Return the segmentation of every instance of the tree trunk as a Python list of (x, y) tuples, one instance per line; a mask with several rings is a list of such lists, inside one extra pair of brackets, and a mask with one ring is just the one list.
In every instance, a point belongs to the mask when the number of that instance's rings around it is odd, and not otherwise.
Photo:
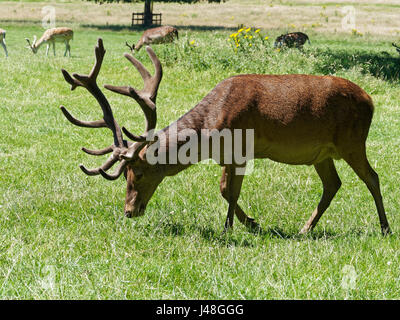
[(144, 15), (144, 26), (148, 26), (152, 25), (152, 14), (153, 4), (151, 0), (145, 0)]

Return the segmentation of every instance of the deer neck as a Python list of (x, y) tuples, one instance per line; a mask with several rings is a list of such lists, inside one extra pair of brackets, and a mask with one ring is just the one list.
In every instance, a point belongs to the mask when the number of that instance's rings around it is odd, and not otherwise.
[(139, 41), (134, 47), (135, 50), (138, 51), (140, 50), (143, 45), (143, 41), (141, 40), (139, 40)]
[(157, 141), (151, 143), (142, 151), (146, 153), (146, 159), (150, 164), (154, 164), (156, 156), (158, 162), (155, 163), (166, 176), (172, 176), (187, 168), (193, 164), (200, 161), (205, 160), (210, 158), (210, 154), (209, 150), (211, 141), (202, 136), (203, 130), (207, 130), (207, 120), (205, 115), (200, 115), (198, 111), (194, 108), (170, 125), (156, 133)]
[(48, 42), (42, 37), (37, 41), (36, 40), (35, 44), (33, 44), (33, 48), (37, 50), (46, 42)]

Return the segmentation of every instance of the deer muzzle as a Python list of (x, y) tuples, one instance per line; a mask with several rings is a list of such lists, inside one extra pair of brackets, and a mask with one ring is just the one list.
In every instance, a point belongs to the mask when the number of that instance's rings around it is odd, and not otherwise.
[(126, 218), (138, 217), (144, 215), (146, 207), (146, 204), (140, 202), (134, 204), (126, 203), (125, 206), (124, 210)]

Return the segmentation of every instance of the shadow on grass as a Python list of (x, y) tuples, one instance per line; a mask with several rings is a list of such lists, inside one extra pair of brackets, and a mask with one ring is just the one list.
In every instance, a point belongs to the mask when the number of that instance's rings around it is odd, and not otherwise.
[[(315, 230), (305, 235), (299, 234), (299, 230), (287, 232), (278, 227), (251, 229), (247, 229), (248, 233), (254, 235), (254, 237), (243, 236), (243, 233), (238, 230), (235, 234), (235, 229), (227, 233), (223, 233), (223, 225), (220, 230), (207, 226), (203, 226), (193, 223), (188, 225), (178, 222), (169, 222), (161, 225), (161, 229), (164, 234), (176, 236), (184, 236), (196, 231), (205, 241), (222, 246), (249, 247), (254, 247), (259, 245), (259, 242), (254, 240), (266, 239), (278, 239), (296, 241), (319, 240), (331, 240), (342, 239), (352, 237), (375, 237), (381, 233), (378, 229), (376, 232), (367, 232), (363, 229), (354, 229), (343, 232), (340, 230)], [(392, 237), (396, 235), (391, 235)]]
[[(98, 25), (96, 24), (82, 24), (81, 27), (84, 28), (88, 28), (100, 30), (119, 31), (125, 30), (128, 31), (143, 31), (152, 28), (158, 27), (161, 25), (154, 25), (150, 27), (144, 27), (139, 25), (135, 26), (115, 24)], [(183, 30), (186, 31), (218, 31), (216, 30), (225, 31), (236, 31), (238, 28), (234, 27), (214, 26), (198, 25), (187, 25), (183, 26), (176, 26), (179, 32)]]
[(83, 28), (95, 29), (104, 31), (143, 31), (149, 28), (146, 28), (141, 26), (137, 26), (133, 27), (129, 25), (115, 24), (98, 25), (96, 24), (83, 24), (79, 26)]
[(315, 55), (325, 57), (317, 61), (316, 71), (325, 74), (332, 74), (341, 69), (345, 69), (348, 70), (354, 68), (359, 68), (363, 74), (369, 74), (375, 77), (388, 81), (396, 81), (400, 80), (400, 56), (394, 56), (385, 51), (373, 53), (365, 51), (343, 50), (336, 50), (334, 51), (329, 49), (316, 49)]

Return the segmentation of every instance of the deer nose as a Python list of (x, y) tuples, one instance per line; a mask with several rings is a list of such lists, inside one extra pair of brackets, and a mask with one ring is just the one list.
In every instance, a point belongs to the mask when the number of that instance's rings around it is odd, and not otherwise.
[(136, 207), (135, 208), (131, 205), (126, 205), (125, 208), (125, 215), (127, 218), (138, 217), (143, 215), (145, 211), (146, 205), (141, 203)]
[(128, 218), (132, 218), (132, 212), (130, 211), (126, 211), (125, 209), (125, 216)]
[(125, 205), (125, 207), (124, 212), (126, 217), (129, 218), (133, 217), (133, 212), (134, 210), (132, 206), (130, 205)]

